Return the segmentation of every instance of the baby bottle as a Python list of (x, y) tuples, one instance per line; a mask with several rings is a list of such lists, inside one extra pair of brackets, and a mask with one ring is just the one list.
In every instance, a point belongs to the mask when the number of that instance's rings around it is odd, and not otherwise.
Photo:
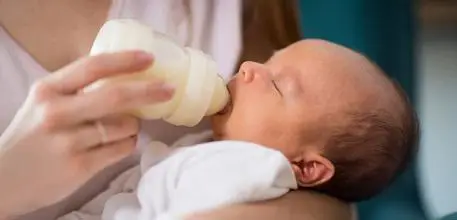
[(101, 28), (92, 46), (90, 54), (93, 55), (110, 52), (116, 52), (124, 50), (137, 49), (143, 50), (154, 55), (154, 64), (144, 71), (129, 75), (110, 78), (98, 81), (88, 87), (85, 91), (92, 89), (99, 86), (104, 83), (114, 83), (127, 80), (139, 80), (158, 79), (175, 86), (175, 92), (171, 100), (163, 103), (153, 104), (136, 109), (133, 109), (130, 113), (142, 119), (162, 119), (172, 124), (179, 126), (194, 126), (199, 123), (204, 116), (208, 116), (217, 113), (228, 103), (229, 95), (224, 80), (218, 74), (216, 64), (209, 56), (198, 50), (181, 46), (170, 38), (137, 21), (128, 19), (117, 19), (108, 21)]

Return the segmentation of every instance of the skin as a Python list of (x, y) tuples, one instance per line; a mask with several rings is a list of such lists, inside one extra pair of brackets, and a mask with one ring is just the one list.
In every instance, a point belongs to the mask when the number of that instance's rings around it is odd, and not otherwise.
[(254, 219), (265, 220), (292, 219), (303, 220), (349, 220), (354, 219), (348, 205), (338, 200), (316, 193), (308, 191), (296, 191), (298, 192), (290, 193), (277, 199), (269, 201), (265, 201), (247, 204), (238, 204), (201, 213), (197, 213), (186, 218), (186, 220), (224, 220), (243, 219), (256, 220)]
[(395, 104), (400, 102), (399, 96), (395, 92), (394, 87), (376, 67), (361, 55), (344, 47), (320, 40), (302, 40), (276, 53), (269, 61), (264, 64), (245, 62), (234, 79), (230, 82), (228, 87), (232, 97), (231, 104), (218, 115), (213, 117), (213, 129), (218, 139), (226, 139), (253, 142), (279, 150), (290, 160), (298, 182), (302, 187), (312, 187), (327, 182), (334, 174), (335, 170), (332, 162), (322, 156), (323, 149), (331, 133), (331, 128), (346, 124), (346, 117), (342, 113), (355, 110), (368, 112), (375, 109), (381, 109), (395, 113), (398, 109), (394, 108)]
[[(92, 177), (106, 167), (116, 163), (132, 153), (135, 148), (136, 138), (139, 128), (137, 120), (122, 113), (129, 109), (150, 103), (168, 100), (172, 94), (171, 90), (165, 91), (160, 83), (154, 82), (134, 82), (116, 86), (103, 86), (91, 92), (83, 93), (78, 92), (83, 88), (101, 78), (137, 72), (152, 64), (152, 56), (139, 50), (119, 53), (106, 54), (78, 60), (65, 68), (39, 80), (33, 85), (27, 98), (10, 124), (0, 137), (0, 194), (2, 195), (0, 205), (0, 219), (4, 219), (52, 204), (68, 196), (80, 187)], [(94, 121), (101, 123), (106, 134), (106, 138), (102, 138)]]
[[(0, 25), (42, 66), (48, 71), (53, 72), (62, 68), (87, 54), (98, 30), (106, 19), (111, 1), (107, 0), (77, 0), (48, 0), (45, 5), (41, 0), (24, 1), (20, 0), (0, 0)], [(225, 208), (206, 213), (200, 219), (226, 219), (234, 214), (242, 218), (269, 220), (280, 219), (300, 220), (305, 219), (312, 213), (334, 213), (333, 219), (351, 219), (348, 215), (349, 211), (347, 204), (339, 202), (328, 202), (329, 198), (323, 195), (312, 195), (306, 192), (292, 192), (278, 200), (260, 203), (255, 206), (247, 205), (240, 205)], [(34, 199), (32, 205), (28, 199), (18, 201), (14, 204), (10, 203), (0, 203), (9, 205), (6, 207), (0, 207), (0, 218), (4, 219), (11, 215), (26, 213), (58, 201), (62, 196), (70, 194), (80, 184), (69, 185), (55, 189), (63, 191), (54, 193), (59, 196)], [(111, 160), (92, 169), (88, 169), (80, 164), (85, 164), (83, 160), (64, 160), (65, 164), (52, 167), (62, 167), (62, 171), (72, 168), (76, 170), (83, 171), (77, 181), (80, 183), (95, 175), (95, 171), (106, 168)], [(48, 161), (52, 161), (52, 154), (59, 159), (62, 154), (75, 158), (73, 154), (68, 154), (64, 151), (54, 151), (57, 147), (50, 146), (47, 150), (50, 154), (45, 154), (51, 157)], [(130, 134), (131, 120), (117, 126), (119, 130), (124, 130), (124, 135)], [(117, 158), (126, 156), (131, 151), (127, 150), (119, 154)], [(124, 147), (132, 150), (133, 142)], [(61, 182), (61, 177), (56, 176), (57, 182)], [(313, 204), (320, 208), (312, 210)], [(82, 69), (87, 64), (81, 62)], [(107, 159), (111, 154), (103, 154)], [(68, 152), (73, 152), (72, 148), (68, 148)], [(292, 209), (294, 215), (288, 215)], [(76, 181), (68, 181), (72, 184)], [(32, 192), (30, 197), (34, 197)], [(341, 214), (341, 210), (346, 211)]]
[(95, 1), (85, 0), (69, 1), (48, 0), (45, 4), (38, 0), (23, 1), (7, 0), (0, 0), (0, 23), (15, 40), (42, 66), (48, 71), (53, 72), (78, 59), (86, 55), (90, 50), (93, 41), (99, 29), (104, 22), (108, 15), (111, 0), (99, 0)]

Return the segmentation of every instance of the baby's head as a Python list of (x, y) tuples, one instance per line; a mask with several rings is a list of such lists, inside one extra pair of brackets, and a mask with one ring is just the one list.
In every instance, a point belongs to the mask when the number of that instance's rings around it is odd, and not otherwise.
[(388, 79), (381, 70), (363, 56), (344, 47), (320, 40), (303, 40), (279, 51), (264, 64), (249, 62), (244, 63), (236, 76), (228, 85), (232, 98), (231, 103), (219, 114), (213, 117), (213, 129), (217, 139), (249, 141), (279, 150), (291, 161), (299, 186), (317, 190), (347, 201), (357, 201), (366, 199), (378, 193), (388, 185), (398, 173), (402, 171), (414, 153), (418, 136), (418, 123), (413, 110), (401, 89)]

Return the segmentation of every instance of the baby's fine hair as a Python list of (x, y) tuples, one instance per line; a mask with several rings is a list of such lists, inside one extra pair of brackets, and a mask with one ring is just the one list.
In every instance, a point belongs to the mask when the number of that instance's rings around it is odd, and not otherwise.
[(416, 114), (406, 94), (396, 82), (391, 81), (394, 85), (395, 89), (401, 100), (402, 106), (395, 106), (400, 108), (400, 121), (391, 113), (382, 109), (374, 110), (370, 112), (359, 112), (355, 111), (343, 113), (347, 116), (349, 123), (332, 129), (331, 136), (324, 149), (323, 156), (330, 160), (333, 164), (335, 168), (334, 176), (327, 182), (314, 188), (316, 190), (349, 202), (355, 202), (365, 200), (381, 192), (399, 175), (403, 172), (416, 155), (418, 149), (419, 135), (419, 122)]

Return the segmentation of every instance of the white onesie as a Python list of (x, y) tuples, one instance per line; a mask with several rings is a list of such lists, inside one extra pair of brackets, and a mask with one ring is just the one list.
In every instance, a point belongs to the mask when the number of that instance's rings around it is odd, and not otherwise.
[(107, 190), (85, 205), (79, 210), (63, 216), (58, 220), (75, 220), (79, 219), (90, 220), (128, 220), (180, 219), (185, 215), (218, 207), (237, 203), (258, 201), (276, 198), (286, 194), (289, 190), (297, 188), (295, 177), (288, 161), (281, 152), (251, 143), (235, 141), (219, 141), (199, 144), (188, 147), (169, 147), (159, 142), (153, 142), (149, 147), (144, 149), (140, 165), (122, 174), (114, 181)]

